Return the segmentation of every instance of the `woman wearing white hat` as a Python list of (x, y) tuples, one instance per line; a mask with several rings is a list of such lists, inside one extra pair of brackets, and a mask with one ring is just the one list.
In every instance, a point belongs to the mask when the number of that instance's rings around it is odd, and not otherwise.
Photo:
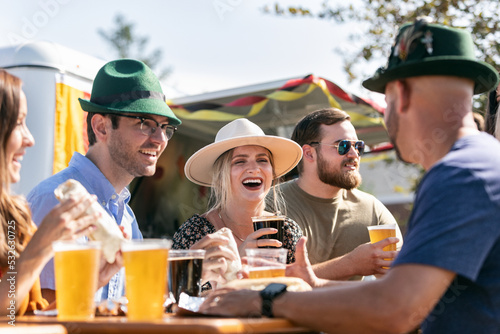
[(264, 235), (277, 233), (273, 228), (261, 229), (254, 232), (251, 217), (276, 214), (265, 211), (265, 199), (275, 180), (289, 172), (301, 159), (302, 151), (299, 145), (286, 138), (265, 135), (260, 127), (246, 119), (238, 119), (229, 123), (218, 131), (215, 142), (202, 148), (190, 157), (185, 166), (185, 175), (194, 183), (211, 188), (211, 206), (207, 212), (201, 215), (195, 214), (184, 223), (173, 237), (175, 249), (189, 249), (196, 243), (203, 243), (204, 237), (226, 227), (230, 229), (234, 235), (240, 256), (245, 256), (245, 248), (254, 248), (266, 246), (289, 248), (287, 263), (294, 262), (295, 246), (302, 234), (300, 227), (288, 217), (285, 223), (285, 236), (283, 244), (275, 239), (257, 239)]

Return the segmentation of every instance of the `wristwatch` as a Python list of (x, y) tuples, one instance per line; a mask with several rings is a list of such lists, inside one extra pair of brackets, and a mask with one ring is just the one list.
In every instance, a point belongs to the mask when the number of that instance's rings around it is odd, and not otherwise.
[(264, 289), (260, 291), (260, 295), (262, 299), (262, 315), (267, 316), (265, 317), (273, 318), (273, 312), (272, 308), (273, 300), (285, 293), (287, 290), (287, 285), (278, 283), (271, 283)]

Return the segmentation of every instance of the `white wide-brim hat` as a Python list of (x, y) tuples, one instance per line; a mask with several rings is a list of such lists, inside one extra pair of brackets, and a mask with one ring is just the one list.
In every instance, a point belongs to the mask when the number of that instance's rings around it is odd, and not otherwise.
[(270, 151), (273, 157), (276, 178), (283, 176), (297, 165), (302, 157), (302, 149), (296, 142), (282, 137), (266, 135), (259, 126), (244, 118), (239, 118), (227, 124), (218, 131), (214, 143), (207, 145), (196, 152), (187, 160), (184, 170), (188, 179), (194, 183), (208, 187), (212, 186), (213, 166), (216, 160), (225, 152), (233, 148), (246, 145), (254, 145), (263, 147)]

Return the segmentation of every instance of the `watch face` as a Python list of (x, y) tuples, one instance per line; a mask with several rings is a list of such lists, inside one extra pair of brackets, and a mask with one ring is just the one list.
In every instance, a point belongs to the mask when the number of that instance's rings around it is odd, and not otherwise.
[(276, 283), (271, 283), (263, 290), (270, 295), (273, 295), (277, 293), (280, 294), (286, 290), (287, 286), (286, 284)]

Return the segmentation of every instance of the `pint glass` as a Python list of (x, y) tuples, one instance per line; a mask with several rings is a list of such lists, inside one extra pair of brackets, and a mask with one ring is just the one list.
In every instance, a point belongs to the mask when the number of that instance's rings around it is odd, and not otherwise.
[(54, 260), (55, 272), (56, 298), (58, 313), (58, 320), (85, 320), (93, 318), (95, 313), (94, 295), (97, 289), (101, 248), (101, 242), (96, 242), (58, 241), (53, 243), (53, 248), (55, 252)]
[(164, 309), (163, 306), (166, 294), (168, 254), (171, 244), (171, 240), (157, 239), (147, 239), (143, 240), (133, 240), (122, 243), (122, 251), (125, 270), (125, 286), (126, 296), (128, 300), (127, 309), (127, 317), (131, 320), (154, 320), (163, 318)]

